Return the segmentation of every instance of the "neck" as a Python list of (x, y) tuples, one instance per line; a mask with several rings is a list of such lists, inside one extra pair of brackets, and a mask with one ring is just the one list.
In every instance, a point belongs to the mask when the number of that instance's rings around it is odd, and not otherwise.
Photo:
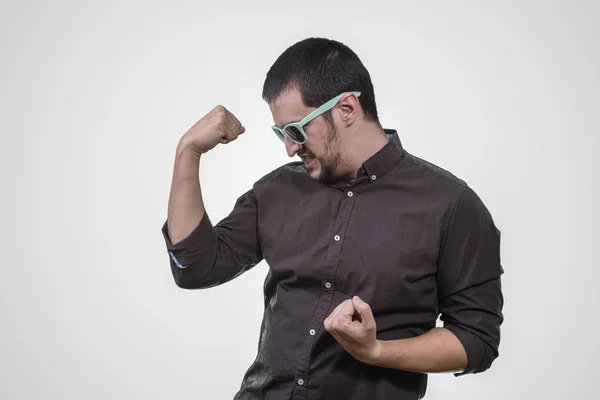
[(358, 171), (366, 160), (370, 158), (388, 143), (388, 139), (384, 131), (378, 124), (369, 122), (359, 125), (348, 131), (343, 135), (341, 144), (342, 160), (341, 169), (348, 178), (352, 181), (356, 179)]

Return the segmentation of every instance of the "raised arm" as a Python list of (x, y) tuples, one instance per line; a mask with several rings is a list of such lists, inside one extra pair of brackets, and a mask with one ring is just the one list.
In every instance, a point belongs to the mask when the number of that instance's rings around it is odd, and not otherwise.
[(234, 115), (222, 106), (218, 106), (196, 123), (181, 139), (177, 148), (168, 207), (168, 216), (162, 230), (170, 258), (171, 267), (175, 281), (182, 288), (193, 289), (214, 286), (228, 281), (259, 262), (262, 258), (258, 244), (256, 217), (257, 208), (253, 190), (250, 190), (240, 197), (230, 215), (214, 227), (205, 211), (199, 179), (199, 170), (201, 155), (212, 149), (219, 143), (228, 143), (236, 139), (245, 129)]
[(171, 241), (175, 244), (188, 236), (199, 223), (205, 212), (199, 179), (199, 167), (201, 155), (212, 149), (219, 143), (227, 143), (234, 140), (245, 131), (239, 120), (223, 106), (217, 106), (210, 112), (191, 127), (181, 139), (177, 148), (168, 207), (168, 230)]

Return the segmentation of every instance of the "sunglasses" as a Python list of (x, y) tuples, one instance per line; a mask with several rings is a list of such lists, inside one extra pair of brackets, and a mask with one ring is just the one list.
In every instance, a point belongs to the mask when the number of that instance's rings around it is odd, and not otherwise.
[[(314, 119), (333, 108), (346, 93), (342, 93), (328, 101), (316, 109), (299, 122), (293, 122), (286, 125), (282, 128), (280, 128), (275, 125), (272, 126), (272, 129), (282, 142), (286, 143), (284, 136), (288, 136), (292, 141), (298, 144), (304, 144), (307, 140), (307, 136), (303, 128), (307, 124)], [(361, 92), (352, 92), (356, 97), (360, 96)]]

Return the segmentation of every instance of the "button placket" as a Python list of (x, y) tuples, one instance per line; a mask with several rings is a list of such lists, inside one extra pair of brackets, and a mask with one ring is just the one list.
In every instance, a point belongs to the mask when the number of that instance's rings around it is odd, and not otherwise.
[(353, 191), (349, 191), (342, 194), (342, 198), (340, 208), (333, 225), (333, 238), (328, 247), (322, 267), (323, 274), (321, 283), (326, 290), (322, 290), (314, 311), (313, 316), (309, 322), (308, 327), (308, 334), (302, 346), (302, 350), (299, 356), (299, 362), (296, 372), (296, 384), (293, 395), (293, 399), (305, 399), (308, 394), (308, 387), (306, 383), (308, 377), (311, 360), (313, 356), (311, 352), (316, 336), (316, 330), (309, 327), (321, 326), (327, 316), (327, 312), (332, 305), (334, 295), (333, 284), (335, 278), (342, 247), (339, 243), (344, 235), (351, 216), (354, 202), (357, 197)]

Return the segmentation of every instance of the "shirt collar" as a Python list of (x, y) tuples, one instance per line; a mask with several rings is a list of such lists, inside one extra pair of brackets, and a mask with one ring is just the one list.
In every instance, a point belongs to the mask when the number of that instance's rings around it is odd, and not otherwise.
[(380, 150), (367, 160), (362, 165), (357, 172), (357, 179), (351, 184), (340, 181), (329, 183), (328, 186), (344, 190), (351, 186), (367, 181), (372, 183), (383, 176), (387, 172), (403, 157), (405, 153), (398, 135), (397, 131), (392, 129), (383, 129), (389, 140)]
[(384, 131), (389, 140), (379, 151), (363, 163), (363, 165), (359, 171), (359, 175), (363, 174), (367, 175), (369, 180), (373, 182), (384, 175), (403, 157), (404, 151), (400, 139), (396, 130), (392, 129), (384, 129)]

